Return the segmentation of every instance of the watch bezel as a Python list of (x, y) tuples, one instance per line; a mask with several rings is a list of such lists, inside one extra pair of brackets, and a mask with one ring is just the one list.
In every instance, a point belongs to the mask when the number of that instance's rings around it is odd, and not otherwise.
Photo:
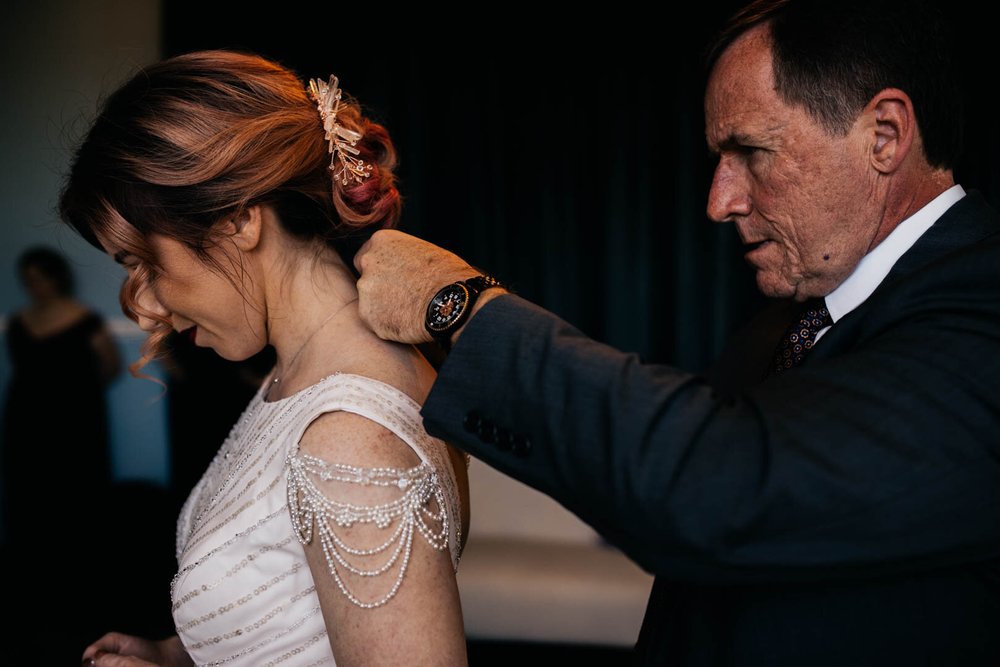
[[(425, 328), (436, 338), (445, 337), (466, 319), (471, 308), (475, 292), (463, 281), (457, 281), (444, 286), (436, 292), (428, 305), (425, 317)], [(436, 306), (443, 294), (458, 289), (462, 293), (461, 306), (456, 314), (451, 315), (449, 320), (441, 325), (434, 324), (439, 317)]]

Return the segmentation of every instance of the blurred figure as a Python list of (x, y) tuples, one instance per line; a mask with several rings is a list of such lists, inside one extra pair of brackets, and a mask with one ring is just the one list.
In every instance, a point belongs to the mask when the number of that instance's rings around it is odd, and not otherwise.
[[(6, 339), (12, 370), (5, 406), (3, 461), (7, 544), (33, 543), (52, 529), (40, 516), (46, 510), (58, 511), (61, 523), (71, 532), (85, 519), (93, 503), (105, 495), (111, 480), (106, 401), (106, 387), (120, 372), (121, 364), (117, 349), (101, 317), (73, 297), (73, 275), (64, 256), (47, 247), (34, 247), (21, 254), (16, 271), (31, 301), (25, 308), (10, 317)], [(41, 463), (45, 469), (43, 489), (36, 474)], [(44, 489), (44, 506), (32, 500)]]
[[(113, 502), (106, 393), (108, 385), (120, 372), (121, 364), (117, 348), (101, 316), (73, 298), (73, 277), (69, 264), (59, 252), (44, 246), (26, 250), (18, 259), (16, 272), (30, 300), (27, 306), (9, 317), (6, 339), (12, 374), (5, 398), (2, 455), (5, 531), (3, 567), (16, 575), (21, 584), (8, 594), (8, 603), (17, 610), (7, 628), (11, 641), (3, 658), (5, 664), (68, 664), (84, 634), (108, 617), (110, 611), (98, 592), (118, 562), (91, 546), (112, 527), (105, 525), (109, 505)], [(62, 627), (65, 618), (78, 619), (68, 627)]]

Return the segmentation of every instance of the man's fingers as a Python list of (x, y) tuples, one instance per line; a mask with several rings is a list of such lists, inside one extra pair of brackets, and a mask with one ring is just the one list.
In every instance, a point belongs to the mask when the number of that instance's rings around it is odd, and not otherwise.
[(364, 274), (364, 258), (370, 249), (372, 241), (370, 239), (364, 243), (354, 256), (353, 263), (359, 274)]
[[(369, 314), (370, 313), (369, 302), (366, 297), (369, 281), (363, 276), (357, 281), (356, 286), (359, 295), (358, 306), (359, 317), (364, 323), (370, 327)], [(361, 271), (360, 265), (357, 270)]]
[(373, 233), (369, 239), (364, 243), (355, 255), (353, 260), (355, 267), (359, 273), (363, 274), (368, 264), (372, 261), (371, 257), (386, 253), (385, 249), (394, 242), (408, 237), (412, 239), (415, 238), (397, 230), (391, 229), (380, 229)]

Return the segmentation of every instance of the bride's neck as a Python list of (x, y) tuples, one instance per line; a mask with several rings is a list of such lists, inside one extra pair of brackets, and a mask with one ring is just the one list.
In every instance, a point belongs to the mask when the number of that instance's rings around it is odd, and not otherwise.
[(273, 265), (268, 272), (267, 302), (268, 341), (276, 350), (278, 372), (295, 371), (289, 365), (301, 361), (309, 346), (319, 342), (332, 331), (354, 330), (358, 320), (356, 307), (357, 293), (354, 276), (334, 251), (325, 249), (317, 253), (307, 248), (301, 248), (275, 256)]

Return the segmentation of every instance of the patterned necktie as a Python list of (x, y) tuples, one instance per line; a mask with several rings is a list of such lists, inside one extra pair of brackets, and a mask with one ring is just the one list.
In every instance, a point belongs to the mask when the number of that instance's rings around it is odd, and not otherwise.
[(818, 298), (804, 302), (797, 318), (787, 329), (778, 345), (768, 370), (767, 377), (799, 365), (814, 345), (817, 332), (834, 323), (826, 307), (824, 299)]

